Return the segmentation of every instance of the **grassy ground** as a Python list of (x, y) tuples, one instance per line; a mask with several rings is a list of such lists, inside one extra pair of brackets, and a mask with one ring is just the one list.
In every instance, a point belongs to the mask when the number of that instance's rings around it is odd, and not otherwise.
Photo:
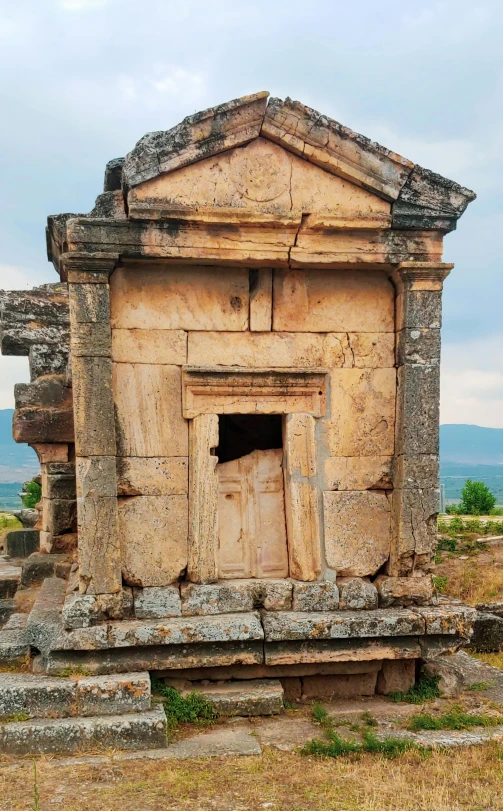
[[(478, 543), (478, 539), (487, 534), (486, 529), (477, 519), (467, 519), (452, 526), (452, 521), (439, 521), (439, 548), (436, 555), (434, 575), (439, 579), (435, 582), (441, 593), (457, 598), (474, 605), (480, 602), (503, 600), (503, 542), (494, 545), (490, 544)], [(503, 534), (501, 519), (494, 519), (495, 531), (491, 529), (490, 534)], [(458, 525), (462, 522), (462, 528)]]
[[(90, 766), (57, 767), (47, 760), (38, 761), (39, 810), (58, 808), (69, 811), (167, 811), (187, 809), (229, 811), (406, 811), (502, 811), (503, 750), (494, 744), (460, 751), (437, 752), (426, 760), (416, 753), (409, 753), (393, 760), (369, 755), (342, 758), (335, 761), (311, 758), (268, 750), (261, 757), (172, 762), (137, 761)], [(0, 767), (0, 793), (3, 811), (25, 811), (34, 807), (33, 766), (25, 762), (14, 767)]]

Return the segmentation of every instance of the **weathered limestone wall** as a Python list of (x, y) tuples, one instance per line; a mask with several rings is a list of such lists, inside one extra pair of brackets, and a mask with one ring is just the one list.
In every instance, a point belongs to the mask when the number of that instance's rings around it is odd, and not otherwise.
[[(182, 417), (182, 365), (247, 368), (328, 369), (327, 410), (321, 418), (313, 420), (316, 457), (310, 464), (307, 486), (318, 490), (314, 514), (303, 521), (319, 522), (325, 555), (313, 576), (326, 576), (327, 568), (341, 575), (373, 576), (390, 555), (390, 505), (386, 491), (392, 490), (391, 467), (394, 447), (396, 382), (395, 353), (395, 288), (384, 272), (375, 270), (265, 270), (258, 273), (245, 268), (140, 266), (130, 264), (115, 270), (110, 279), (113, 389), (116, 414), (118, 467), (118, 507), (124, 577), (135, 586), (159, 586), (174, 582), (187, 565), (189, 422)], [(286, 447), (287, 456), (296, 458), (297, 449)], [(297, 577), (310, 568), (301, 564)], [(293, 467), (290, 474), (295, 486), (296, 474)]]

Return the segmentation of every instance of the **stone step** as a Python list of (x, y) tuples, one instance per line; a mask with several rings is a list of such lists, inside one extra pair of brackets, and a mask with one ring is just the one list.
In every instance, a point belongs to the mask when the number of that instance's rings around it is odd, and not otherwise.
[(219, 714), (225, 716), (250, 716), (273, 715), (281, 712), (283, 705), (283, 688), (280, 681), (276, 679), (243, 680), (231, 682), (202, 684), (187, 682), (181, 683), (177, 680), (166, 679), (165, 683), (176, 687), (184, 696), (194, 692), (200, 693), (213, 703)]
[(22, 571), (20, 567), (14, 566), (12, 564), (9, 560), (4, 557), (0, 557), (0, 600), (6, 600), (14, 597), (21, 581), (21, 575)]
[(25, 558), (33, 553), (38, 551), (39, 547), (39, 538), (40, 534), (38, 530), (32, 529), (13, 530), (6, 534), (6, 540), (5, 544), (8, 555), (14, 558)]
[(158, 749), (166, 746), (166, 719), (162, 704), (143, 713), (104, 716), (84, 718), (35, 719), (27, 721), (16, 721), (7, 723), (0, 727), (0, 753), (9, 755), (70, 754), (95, 750), (99, 748), (136, 750), (147, 749)]
[(13, 613), (8, 620), (0, 632), (0, 664), (19, 665), (23, 664), (27, 661), (30, 654), (30, 647), (27, 629), (28, 614)]
[(31, 586), (42, 582), (47, 578), (58, 577), (67, 578), (70, 572), (71, 564), (66, 554), (47, 554), (35, 552), (25, 559), (22, 566), (22, 574), (21, 581), (24, 586)]
[(8, 673), (0, 674), (0, 718), (9, 718), (22, 714), (34, 718), (46, 718), (85, 717), (141, 713), (150, 709), (151, 702), (150, 678), (148, 672), (78, 678), (61, 678), (19, 673)]

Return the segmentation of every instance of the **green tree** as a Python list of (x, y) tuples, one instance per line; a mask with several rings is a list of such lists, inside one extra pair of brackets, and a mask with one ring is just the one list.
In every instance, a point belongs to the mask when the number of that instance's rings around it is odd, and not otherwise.
[(33, 508), (41, 499), (41, 484), (35, 480), (32, 480), (24, 484), (23, 489), (22, 503), (25, 508)]
[(461, 500), (458, 510), (459, 514), (480, 515), (489, 514), (496, 504), (496, 498), (487, 486), (483, 482), (473, 481), (467, 478), (461, 494)]

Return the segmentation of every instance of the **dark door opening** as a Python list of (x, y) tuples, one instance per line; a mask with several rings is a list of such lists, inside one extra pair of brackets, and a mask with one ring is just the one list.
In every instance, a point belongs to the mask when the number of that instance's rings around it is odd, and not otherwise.
[(215, 452), (221, 464), (240, 458), (256, 450), (282, 449), (282, 416), (275, 414), (270, 415), (256, 414), (247, 415), (231, 414), (229, 415), (219, 415), (219, 444)]

